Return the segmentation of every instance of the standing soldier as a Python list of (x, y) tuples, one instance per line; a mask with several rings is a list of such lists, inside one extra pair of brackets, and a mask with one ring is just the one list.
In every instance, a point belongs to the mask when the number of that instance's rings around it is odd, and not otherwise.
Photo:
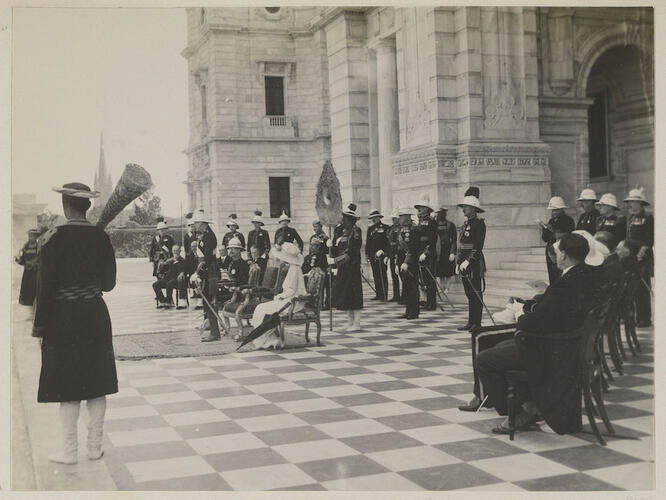
[(437, 259), (436, 276), (440, 281), (441, 287), (445, 293), (448, 292), (450, 281), (455, 274), (455, 255), (457, 251), (457, 232), (455, 224), (447, 219), (447, 208), (441, 206), (437, 213), (437, 220), (436, 218), (438, 239), (437, 250)]
[(372, 300), (378, 300), (385, 301), (388, 297), (388, 293), (387, 289), (388, 283), (386, 267), (388, 244), (387, 232), (389, 227), (381, 222), (382, 214), (375, 209), (370, 212), (368, 219), (373, 223), (367, 228), (366, 243), (366, 258), (370, 262), (374, 281), (376, 295)]
[(398, 243), (400, 228), (398, 210), (394, 209), (392, 213), (392, 226), (389, 227), (387, 238), (389, 243), (389, 266), (391, 274), (393, 292), (393, 296), (390, 300), (390, 302), (404, 303), (401, 298), (400, 291), (400, 287), (399, 274), (397, 270), (398, 264), (397, 260), (398, 248)]
[(410, 320), (419, 318), (420, 309), (419, 296), (418, 263), (420, 244), (419, 228), (413, 224), (410, 209), (401, 209), (398, 211), (400, 227), (398, 238), (397, 266), (403, 286), (402, 297), (405, 303), (405, 313), (399, 317)]
[(361, 276), (361, 258), (362, 236), (361, 230), (356, 224), (359, 218), (356, 212), (357, 205), (351, 202), (342, 213), (342, 222), (335, 228), (331, 250), (331, 256), (328, 260), (329, 265), (334, 265), (337, 269), (338, 273), (335, 279), (331, 306), (348, 312), (348, 322), (342, 331), (355, 332), (360, 330), (360, 314), (363, 307), (363, 298)]
[(426, 201), (422, 200), (413, 206), (418, 210), (419, 242), (419, 275), (425, 286), (426, 290), (426, 299), (425, 310), (436, 310), (437, 306), (437, 292), (434, 274), (436, 271), (436, 257), (437, 223), (431, 216), (433, 209)]
[(460, 240), (458, 247), (457, 270), (462, 276), (463, 284), (468, 303), (468, 321), (466, 325), (458, 328), (459, 331), (472, 331), (478, 329), (481, 325), (483, 307), (482, 298), (482, 283), (485, 272), (485, 263), (482, 251), (484, 244), (486, 232), (486, 226), (483, 219), (478, 218), (477, 214), (485, 211), (480, 207), (479, 197), (480, 193), (478, 187), (471, 187), (466, 191), (462, 202), (458, 204), (467, 218), (461, 229)]
[(206, 342), (215, 341), (220, 339), (219, 327), (216, 313), (212, 308), (217, 292), (217, 281), (220, 277), (219, 270), (217, 264), (215, 252), (217, 245), (217, 240), (216, 236), (209, 225), (210, 221), (203, 209), (199, 209), (192, 218), (199, 236), (197, 252), (198, 256), (203, 259), (198, 270), (199, 278), (201, 282), (201, 289), (204, 299), (204, 315), (210, 327), (210, 334), (202, 336), (201, 341)]
[(18, 256), (14, 259), (18, 264), (24, 266), (19, 296), (19, 304), (24, 305), (33, 305), (35, 299), (36, 289), (38, 240), (39, 232), (37, 229), (30, 229), (28, 232), (28, 240), (24, 245)]
[(239, 226), (237, 220), (237, 214), (233, 213), (229, 215), (229, 219), (226, 225), (229, 230), (223, 237), (222, 244), (229, 248), (229, 241), (233, 238), (238, 238), (242, 245), (245, 250), (245, 239), (242, 233), (239, 232)]
[(560, 277), (561, 272), (557, 266), (555, 256), (553, 245), (557, 241), (565, 234), (573, 231), (575, 227), (573, 219), (565, 213), (567, 207), (562, 197), (557, 196), (553, 196), (549, 202), (547, 209), (551, 211), (551, 217), (545, 226), (542, 221), (538, 221), (542, 229), (542, 240), (547, 243), (545, 252), (546, 256), (546, 261), (550, 284)]
[(627, 239), (639, 242), (641, 247), (637, 255), (640, 267), (640, 271), (643, 283), (639, 286), (636, 296), (636, 304), (637, 326), (642, 328), (651, 326), (651, 279), (653, 275), (653, 270), (654, 220), (653, 215), (646, 212), (645, 207), (649, 205), (644, 194), (644, 188), (631, 189), (625, 201), (629, 207), (629, 216), (627, 228)]
[(187, 229), (184, 235), (183, 240), (183, 246), (184, 246), (183, 250), (187, 253), (191, 247), (192, 242), (196, 241), (197, 239), (194, 229), (194, 224), (192, 221), (192, 217), (193, 213), (191, 212), (187, 214), (186, 213), (185, 217), (187, 221)]
[(582, 190), (581, 194), (577, 200), (580, 206), (583, 210), (583, 212), (579, 217), (576, 227), (576, 230), (584, 230), (593, 235), (596, 233), (597, 227), (597, 219), (600, 215), (598, 210), (595, 208), (595, 204), (598, 200), (595, 191), (589, 188), (587, 188)]
[(157, 224), (157, 233), (151, 241), (151, 246), (149, 252), (149, 259), (153, 264), (153, 276), (157, 276), (157, 268), (160, 261), (172, 257), (171, 250), (175, 242), (173, 238), (168, 234), (166, 233), (167, 225), (161, 217)]
[(627, 227), (627, 220), (625, 216), (621, 214), (618, 215), (619, 209), (615, 195), (611, 193), (604, 193), (596, 204), (600, 212), (600, 216), (596, 219), (596, 232), (606, 231), (611, 233), (615, 238), (615, 245), (626, 238)]
[(59, 413), (63, 439), (63, 451), (48, 457), (53, 462), (75, 464), (78, 460), (78, 423), (81, 401), (86, 400), (88, 416), (87, 454), (89, 459), (96, 460), (102, 457), (103, 429), (107, 395), (119, 392), (113, 345), (110, 316), (102, 295), (116, 287), (116, 261), (109, 237), (102, 228), (87, 222), (86, 213), (91, 204), (90, 199), (100, 195), (84, 184), (75, 182), (53, 189), (62, 195), (62, 206), (67, 222), (46, 232), (41, 238), (38, 253), (38, 270), (36, 303), (32, 335), (41, 338), (41, 369), (37, 399), (39, 403), (60, 402)]
[(265, 225), (262, 219), (262, 211), (256, 210), (251, 222), (255, 228), (248, 233), (247, 248), (248, 253), (250, 252), (252, 246), (256, 246), (259, 252), (259, 254), (263, 259), (267, 259), (271, 247), (269, 233), (261, 227)]
[(302, 253), (303, 248), (303, 243), (302, 239), (298, 233), (294, 228), (288, 227), (291, 220), (289, 216), (283, 211), (278, 220), (280, 226), (277, 230), (274, 237), (274, 245), (280, 245), (285, 242), (291, 242), (297, 245)]

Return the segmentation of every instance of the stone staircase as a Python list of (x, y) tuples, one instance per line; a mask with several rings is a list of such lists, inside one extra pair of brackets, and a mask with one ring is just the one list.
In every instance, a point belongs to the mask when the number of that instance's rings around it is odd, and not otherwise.
[[(535, 247), (518, 251), (500, 262), (499, 267), (491, 268), (486, 271), (486, 289), (484, 293), (484, 302), (489, 306), (503, 307), (511, 295), (523, 298), (530, 298), (537, 292), (526, 283), (535, 280), (541, 280), (548, 283), (548, 275), (546, 267), (544, 247)], [(448, 296), (455, 304), (467, 302), (464, 293), (462, 283), (455, 283)]]

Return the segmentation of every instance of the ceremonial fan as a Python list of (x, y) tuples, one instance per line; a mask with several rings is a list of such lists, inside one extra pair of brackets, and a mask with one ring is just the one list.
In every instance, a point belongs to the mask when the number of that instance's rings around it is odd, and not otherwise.
[(130, 203), (140, 196), (152, 186), (152, 180), (150, 174), (143, 168), (136, 164), (127, 164), (124, 171), (103, 210), (96, 224), (99, 227), (104, 228)]

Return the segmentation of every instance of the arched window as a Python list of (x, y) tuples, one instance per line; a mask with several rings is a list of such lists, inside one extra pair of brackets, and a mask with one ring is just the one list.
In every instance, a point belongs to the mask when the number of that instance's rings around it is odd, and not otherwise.
[(270, 14), (277, 14), (280, 10), (282, 8), (278, 7), (265, 7), (265, 10)]

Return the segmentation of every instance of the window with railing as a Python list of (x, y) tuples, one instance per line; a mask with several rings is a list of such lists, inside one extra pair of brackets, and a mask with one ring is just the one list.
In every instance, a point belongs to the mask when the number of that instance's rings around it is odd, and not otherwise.
[(265, 76), (265, 91), (266, 111), (266, 115), (269, 116), (284, 118), (285, 111), (284, 106), (284, 78), (277, 76)]

